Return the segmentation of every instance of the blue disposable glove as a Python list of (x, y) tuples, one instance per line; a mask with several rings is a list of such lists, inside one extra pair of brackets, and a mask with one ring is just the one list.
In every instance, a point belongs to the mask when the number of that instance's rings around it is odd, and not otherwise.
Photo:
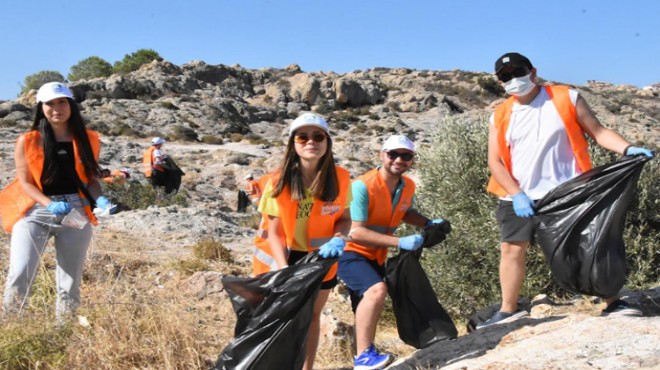
[(648, 157), (654, 157), (654, 153), (650, 150), (645, 148), (630, 146), (625, 151), (624, 155), (629, 156), (633, 156), (642, 154)]
[(413, 251), (421, 247), (425, 239), (420, 235), (411, 235), (409, 236), (403, 237), (399, 239), (398, 246), (399, 249), (410, 251)]
[(532, 207), (534, 206), (534, 201), (529, 198), (524, 192), (521, 192), (512, 197), (514, 212), (518, 217), (527, 218), (532, 217), (535, 213)]
[(95, 201), (97, 207), (101, 209), (105, 209), (106, 208), (110, 205), (110, 201), (105, 197), (103, 196), (99, 196)]
[(426, 223), (425, 227), (426, 227), (437, 224), (441, 224), (445, 222), (445, 220), (441, 218), (437, 218), (439, 219), (430, 220)]
[(319, 249), (319, 256), (323, 258), (333, 258), (341, 256), (346, 243), (342, 238), (338, 237), (333, 237), (331, 240), (322, 245)]
[(56, 215), (65, 215), (69, 213), (72, 209), (71, 205), (69, 203), (62, 201), (52, 201), (47, 205), (46, 209), (52, 213)]

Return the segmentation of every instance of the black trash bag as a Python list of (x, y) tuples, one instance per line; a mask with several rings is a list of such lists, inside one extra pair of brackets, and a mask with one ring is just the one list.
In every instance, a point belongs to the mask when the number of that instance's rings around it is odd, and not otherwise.
[(451, 225), (449, 221), (445, 220), (445, 221), (439, 224), (432, 224), (424, 228), (422, 234), (424, 241), (421, 248), (429, 248), (434, 246), (438, 244), (446, 239), (446, 235), (451, 232)]
[(627, 273), (623, 234), (626, 213), (635, 193), (636, 185), (643, 166), (650, 158), (645, 156), (623, 157), (616, 162), (595, 168), (555, 188), (536, 204), (537, 240), (543, 252), (555, 279), (560, 286), (568, 291), (607, 298), (616, 295), (624, 285)]
[(251, 204), (251, 201), (246, 191), (242, 190), (238, 190), (237, 208), (237, 212), (245, 212), (247, 207)]
[(219, 356), (214, 369), (301, 369), (304, 363), (306, 349), (307, 331), (312, 319), (314, 303), (324, 277), (337, 259), (320, 259), (317, 252), (312, 252), (292, 266), (287, 268), (262, 274), (252, 278), (226, 277), (221, 280), (230, 298), (237, 317), (234, 339), (227, 345)]
[(422, 249), (415, 251), (401, 251), (398, 255), (388, 259), (386, 265), (386, 277), (388, 289), (397, 323), (399, 338), (407, 344), (419, 349), (424, 348), (438, 341), (457, 338), (457, 330), (451, 318), (438, 301), (435, 293), (419, 261)]

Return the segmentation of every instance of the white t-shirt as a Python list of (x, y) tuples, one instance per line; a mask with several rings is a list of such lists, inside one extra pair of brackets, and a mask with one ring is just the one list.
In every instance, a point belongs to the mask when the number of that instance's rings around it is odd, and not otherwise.
[[(513, 178), (518, 182), (519, 186), (531, 199), (538, 200), (560, 184), (573, 178), (581, 173), (575, 157), (563, 122), (554, 104), (543, 87), (530, 105), (524, 105), (514, 102), (507, 131), (505, 137), (511, 151), (511, 162)], [(572, 104), (576, 105), (578, 94), (575, 90), (569, 89), (569, 94)], [(490, 118), (490, 124), (494, 126), (494, 113)], [(510, 196), (500, 198), (510, 200)]]
[(160, 149), (155, 149), (153, 152), (154, 164), (160, 164), (164, 161), (161, 160), (163, 159), (162, 152), (161, 153)]

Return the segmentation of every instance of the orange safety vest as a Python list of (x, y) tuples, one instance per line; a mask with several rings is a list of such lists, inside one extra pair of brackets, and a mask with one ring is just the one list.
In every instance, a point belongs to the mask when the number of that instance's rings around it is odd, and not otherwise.
[(251, 200), (255, 200), (261, 197), (262, 192), (260, 183), (259, 183), (254, 180), (248, 180), (247, 188), (247, 192)]
[[(335, 233), (334, 229), (335, 225), (344, 213), (348, 195), (350, 183), (350, 175), (348, 171), (335, 165), (338, 181), (339, 195), (333, 202), (326, 202), (315, 198), (313, 202), (308, 224), (308, 250), (313, 251), (317, 249), (332, 238)], [(290, 191), (287, 186), (281, 194), (276, 198), (284, 231), (287, 246), (293, 245), (298, 207), (298, 202), (291, 198)], [(336, 275), (337, 263), (335, 263), (330, 270), (323, 281), (331, 280)]]
[(103, 181), (108, 184), (116, 183), (121, 185), (125, 184), (126, 179), (126, 175), (123, 171), (117, 170), (113, 170), (110, 175), (111, 176), (105, 177), (104, 176)]
[[(2, 198), (12, 200), (15, 205), (10, 211), (3, 212), (3, 228), (6, 232), (10, 233), (14, 225), (36, 202), (24, 193), (16, 178), (2, 193)], [(37, 187), (42, 191), (41, 176), (43, 171), (44, 159), (44, 155), (40, 132), (36, 131), (31, 131), (23, 135), (24, 139), (25, 155), (29, 173), (31, 173)], [(78, 145), (74, 139), (73, 143), (76, 171), (81, 181), (86, 185), (89, 181), (84, 170), (84, 166), (78, 154)], [(95, 131), (87, 130), (87, 134), (90, 142), (94, 157), (98, 160), (100, 151), (100, 142), (98, 134)], [(96, 218), (93, 213), (90, 206), (85, 206), (84, 209), (89, 220), (94, 226), (98, 223)], [(84, 195), (79, 189), (79, 194), (82, 199), (86, 199)]]
[[(277, 270), (278, 268), (277, 264), (272, 256), (271, 250), (268, 241), (268, 215), (262, 214), (261, 220), (257, 231), (254, 240), (255, 247), (253, 257), (253, 276), (255, 276), (267, 272)], [(258, 179), (258, 184), (264, 188), (273, 174), (267, 174)], [(282, 242), (284, 245), (286, 242), (283, 237)]]
[[(357, 178), (355, 181), (362, 180), (366, 186), (369, 197), (368, 212), (368, 218), (366, 222), (366, 228), (382, 234), (393, 235), (406, 213), (412, 207), (412, 199), (415, 193), (416, 186), (413, 180), (406, 176), (401, 176), (404, 183), (399, 201), (395, 206), (388, 200), (392, 198), (389, 189), (380, 175), (378, 169), (374, 169)], [(377, 261), (379, 265), (383, 265), (387, 257), (388, 248), (371, 247), (352, 242), (348, 242), (344, 251), (353, 251), (371, 260)]]
[[(568, 86), (543, 86), (550, 97), (564, 124), (569, 141), (579, 167), (582, 172), (586, 172), (592, 168), (592, 164), (590, 158), (588, 148), (588, 143), (585, 137), (585, 133), (577, 120), (577, 114), (576, 109), (570, 99)], [(495, 109), (494, 117), (494, 123), (497, 130), (497, 139), (501, 158), (508, 172), (512, 174), (511, 152), (506, 140), (506, 133), (509, 125), (511, 113), (515, 97), (511, 97)], [(507, 193), (491, 174), (487, 187), (487, 191), (503, 198)]]
[(146, 177), (151, 177), (152, 173), (152, 170), (155, 169), (161, 172), (164, 172), (164, 170), (156, 166), (154, 166), (154, 160), (153, 153), (156, 149), (156, 147), (152, 145), (153, 146), (148, 147), (144, 153), (143, 158), (143, 170), (145, 174)]

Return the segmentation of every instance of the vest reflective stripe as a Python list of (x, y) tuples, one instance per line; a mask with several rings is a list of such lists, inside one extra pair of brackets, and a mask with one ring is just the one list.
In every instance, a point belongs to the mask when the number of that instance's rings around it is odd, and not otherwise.
[[(585, 134), (577, 120), (577, 114), (576, 109), (570, 99), (569, 90), (569, 86), (544, 86), (544, 88), (551, 99), (564, 124), (577, 164), (581, 171), (585, 172), (592, 168), (592, 164), (589, 156), (588, 145)], [(511, 152), (506, 140), (506, 133), (508, 129), (510, 118), (515, 97), (511, 97), (495, 109), (494, 117), (494, 123), (497, 130), (497, 139), (501, 158), (504, 165), (508, 172), (512, 174)], [(500, 197), (504, 197), (508, 194), (495, 179), (491, 174), (486, 190)]]
[[(33, 131), (24, 134), (25, 152), (26, 161), (28, 166), (28, 170), (32, 175), (37, 187), (42, 191), (41, 176), (43, 171), (44, 159), (44, 154), (41, 139), (41, 134), (37, 131)], [(73, 140), (75, 166), (76, 172), (81, 182), (85, 185), (89, 182), (82, 162), (79, 156), (79, 150), (77, 142)], [(91, 130), (87, 130), (87, 134), (94, 157), (97, 161), (100, 153), (100, 141), (97, 133)], [(85, 205), (84, 210), (89, 220), (94, 226), (98, 223), (90, 207)], [(85, 199), (84, 194), (79, 190), (80, 199)]]
[(274, 258), (269, 254), (260, 248), (255, 246), (253, 250), (254, 253), (253, 258), (253, 275), (255, 276), (265, 272), (277, 270), (278, 268), (277, 264)]
[[(323, 243), (319, 244), (321, 239), (330, 240), (334, 235), (334, 228), (336, 223), (344, 213), (350, 184), (350, 175), (348, 171), (338, 166), (335, 166), (337, 176), (339, 193), (338, 197), (333, 202), (325, 202), (315, 198), (311, 210), (308, 222), (308, 249), (311, 251), (318, 249)], [(279, 195), (276, 199), (286, 239), (287, 245), (293, 245), (298, 206), (298, 202), (291, 198), (290, 191), (287, 186)], [(324, 279), (325, 282), (331, 279), (336, 275), (337, 264), (335, 263)]]
[[(407, 211), (410, 209), (416, 186), (413, 180), (406, 176), (402, 176), (403, 186), (398, 204), (392, 205), (390, 191), (379, 173), (378, 169), (373, 169), (357, 179), (363, 181), (366, 187), (369, 198), (367, 228), (383, 234), (392, 235), (400, 224)], [(378, 248), (366, 246), (353, 242), (348, 242), (344, 251), (353, 251), (371, 260), (377, 261), (380, 265), (384, 264), (388, 252), (388, 248)]]
[[(270, 246), (268, 240), (268, 216), (262, 214), (261, 220), (254, 239), (253, 269), (252, 274), (255, 276), (267, 272), (275, 270), (278, 268), (277, 264), (272, 256)], [(272, 174), (266, 174), (257, 181), (259, 185), (264, 188)], [(281, 241), (284, 246), (285, 240), (283, 238)]]

